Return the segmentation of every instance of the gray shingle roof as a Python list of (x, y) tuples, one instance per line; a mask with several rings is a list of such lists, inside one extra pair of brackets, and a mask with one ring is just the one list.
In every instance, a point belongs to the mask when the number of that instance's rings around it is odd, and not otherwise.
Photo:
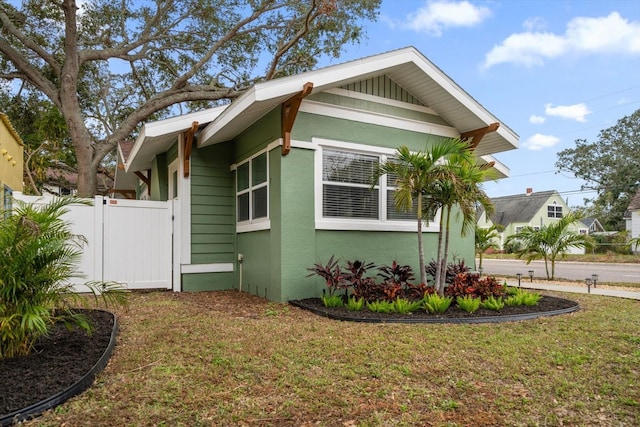
[(491, 200), (495, 208), (494, 214), (490, 217), (493, 223), (506, 226), (512, 223), (528, 223), (540, 209), (546, 204), (550, 197), (558, 192), (554, 190), (547, 191), (535, 192), (528, 194), (523, 194), (493, 198)]
[(632, 199), (629, 205), (628, 210), (631, 211), (640, 210), (640, 190), (639, 188), (635, 195)]

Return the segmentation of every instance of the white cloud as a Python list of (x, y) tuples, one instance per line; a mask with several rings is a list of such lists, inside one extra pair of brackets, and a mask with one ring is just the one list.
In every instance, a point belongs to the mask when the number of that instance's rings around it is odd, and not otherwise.
[(545, 29), (547, 25), (546, 21), (543, 18), (539, 17), (531, 17), (533, 18), (529, 18), (523, 23), (523, 27), (529, 32), (537, 30), (540, 31)]
[(533, 124), (543, 124), (546, 120), (546, 118), (544, 117), (535, 115), (531, 115), (529, 119), (529, 122)]
[(437, 0), (435, 1), (428, 1), (425, 7), (420, 8), (415, 12), (408, 16), (408, 27), (418, 32), (424, 32), (436, 36), (440, 36), (444, 28), (467, 27), (471, 27), (478, 24), (491, 15), (489, 8), (476, 6), (466, 0), (457, 2), (445, 0)]
[(524, 147), (530, 150), (537, 151), (542, 150), (546, 148), (552, 147), (560, 142), (560, 139), (552, 135), (535, 134), (522, 144)]
[(545, 104), (545, 114), (549, 116), (554, 116), (566, 119), (573, 120), (580, 122), (586, 122), (586, 116), (592, 113), (584, 103), (580, 103), (572, 105), (564, 106), (555, 106), (555, 107), (551, 104)]
[(577, 17), (567, 23), (567, 28), (564, 34), (560, 35), (547, 32), (532, 32), (534, 25), (531, 20), (527, 20), (524, 25), (529, 31), (512, 34), (486, 54), (485, 58), (484, 67), (488, 68), (501, 63), (511, 63), (528, 66), (542, 65), (545, 60), (571, 54), (612, 53), (636, 55), (640, 54), (640, 22), (631, 22), (621, 17), (618, 12), (613, 12), (607, 16), (598, 18)]

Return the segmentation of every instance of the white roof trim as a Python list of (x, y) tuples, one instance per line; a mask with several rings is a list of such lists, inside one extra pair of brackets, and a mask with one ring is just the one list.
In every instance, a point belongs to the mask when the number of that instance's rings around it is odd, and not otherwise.
[[(281, 102), (301, 91), (306, 81), (314, 84), (312, 94), (339, 87), (346, 83), (392, 72), (408, 65), (417, 67), (427, 76), (443, 88), (448, 94), (487, 126), (496, 122), (502, 123), (497, 133), (515, 149), (518, 145), (518, 136), (494, 116), (417, 50), (413, 46), (320, 69), (256, 84), (233, 103), (200, 133), (197, 146), (202, 147), (233, 138)], [(244, 113), (246, 121), (239, 119)]]
[(144, 124), (136, 140), (125, 165), (125, 171), (136, 171), (150, 168), (147, 159), (141, 160), (137, 158), (143, 149), (143, 145), (146, 146), (147, 154), (158, 154), (166, 149), (163, 143), (156, 149), (147, 146), (154, 143), (156, 138), (164, 140), (169, 139), (191, 128), (193, 122), (196, 121), (200, 124), (205, 124), (211, 122), (221, 114), (229, 105), (225, 105), (186, 114)]

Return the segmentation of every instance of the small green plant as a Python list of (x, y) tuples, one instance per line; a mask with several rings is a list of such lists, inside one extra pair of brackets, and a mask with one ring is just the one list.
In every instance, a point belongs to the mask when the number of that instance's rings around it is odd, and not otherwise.
[(423, 300), (424, 307), (429, 313), (434, 314), (444, 313), (448, 309), (450, 305), (454, 298), (447, 296), (441, 296), (436, 293), (427, 295)]
[(457, 296), (456, 301), (457, 305), (463, 310), (469, 313), (473, 313), (478, 310), (480, 306), (481, 300), (470, 295), (463, 296), (465, 297)]
[[(62, 218), (68, 210), (67, 206), (73, 204), (91, 204), (85, 200), (71, 197), (58, 197), (48, 204), (39, 206), (17, 201), (13, 214), (0, 221), (0, 359), (29, 354), (38, 339), (48, 334), (55, 322), (63, 322), (69, 326), (76, 325), (90, 333), (92, 326), (84, 315), (75, 309), (74, 305), (86, 306), (89, 300), (74, 292), (70, 279), (78, 276), (76, 269), (82, 253), (82, 245), (87, 242), (84, 237), (72, 234), (69, 223)], [(93, 294), (96, 304), (99, 298), (106, 303), (127, 305), (127, 291), (119, 284), (111, 282), (89, 282), (85, 284)], [(0, 218), (5, 214), (0, 211)]]
[(342, 296), (338, 295), (334, 295), (328, 294), (330, 295), (323, 295), (322, 298), (323, 303), (325, 307), (333, 308), (338, 307), (342, 307), (344, 304), (342, 297)]
[(374, 312), (383, 313), (390, 313), (394, 312), (394, 303), (390, 301), (381, 300), (379, 301), (373, 301), (367, 303), (367, 307), (370, 311)]
[(504, 299), (504, 303), (508, 306), (519, 306), (523, 305), (528, 306), (533, 306), (537, 304), (541, 297), (540, 294), (530, 292), (522, 289), (516, 288), (509, 288), (511, 289), (515, 289), (515, 292), (511, 292), (508, 297)]
[(365, 300), (363, 298), (359, 298), (352, 296), (348, 299), (346, 306), (351, 311), (359, 311), (363, 309)]
[(536, 293), (529, 292), (525, 292), (523, 295), (522, 300), (522, 305), (528, 306), (532, 306), (537, 305), (542, 296), (540, 294)]
[(481, 302), (481, 307), (492, 310), (497, 311), (501, 310), (505, 305), (504, 301), (503, 301), (502, 297), (497, 297), (491, 296)]
[(404, 314), (410, 313), (419, 310), (422, 304), (422, 301), (412, 301), (405, 298), (398, 298), (393, 301), (394, 312)]

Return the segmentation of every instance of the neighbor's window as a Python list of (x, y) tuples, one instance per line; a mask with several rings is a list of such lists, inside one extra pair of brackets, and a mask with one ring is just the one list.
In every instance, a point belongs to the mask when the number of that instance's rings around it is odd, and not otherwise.
[(555, 204), (553, 205), (548, 205), (548, 218), (562, 218), (563, 216), (563, 210), (562, 206), (559, 206)]
[(237, 166), (236, 171), (236, 187), (237, 223), (249, 222), (268, 218), (268, 166), (267, 151), (260, 154)]

